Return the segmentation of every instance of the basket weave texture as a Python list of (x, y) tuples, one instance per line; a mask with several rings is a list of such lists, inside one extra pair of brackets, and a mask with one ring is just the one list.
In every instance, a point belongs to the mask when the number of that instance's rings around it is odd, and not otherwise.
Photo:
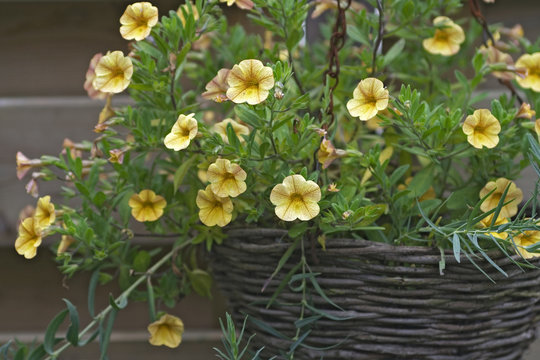
[[(322, 317), (316, 322), (303, 344), (319, 348), (337, 346), (323, 351), (301, 346), (296, 349), (294, 359), (341, 360), (347, 359), (394, 360), (398, 359), (433, 360), (504, 360), (519, 359), (535, 337), (535, 331), (540, 312), (540, 269), (523, 270), (501, 253), (489, 253), (490, 257), (508, 274), (507, 278), (481, 257), (474, 260), (496, 283), (492, 282), (465, 258), (459, 265), (452, 254), (446, 254), (446, 268), (442, 277), (439, 270), (440, 252), (435, 248), (395, 246), (362, 240), (361, 239), (326, 239), (326, 252), (317, 247), (314, 255), (307, 245), (306, 256), (312, 272), (319, 273), (317, 281), (331, 300), (346, 311), (338, 310), (315, 292), (311, 293), (309, 300), (316, 308), (335, 316), (348, 319), (337, 321)], [(280, 272), (261, 294), (261, 290), (290, 244), (285, 231), (274, 229), (245, 229), (230, 231), (223, 245), (213, 247), (212, 266), (216, 281), (227, 299), (237, 323), (241, 324), (245, 314), (264, 322), (278, 331), (292, 338), (296, 332), (295, 321), (299, 318), (301, 294), (291, 291), (287, 286), (268, 310), (265, 306), (285, 275), (297, 262), (300, 255), (298, 249)], [(292, 342), (269, 335), (248, 320), (248, 331), (257, 334), (253, 340), (256, 347), (265, 346), (264, 358), (286, 352)], [(308, 311), (303, 317), (314, 315)]]

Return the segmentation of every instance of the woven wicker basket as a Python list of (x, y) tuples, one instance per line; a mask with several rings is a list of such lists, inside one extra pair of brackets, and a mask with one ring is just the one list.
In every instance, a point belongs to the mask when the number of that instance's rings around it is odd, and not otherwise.
[[(442, 277), (439, 272), (440, 250), (423, 247), (399, 247), (355, 239), (327, 239), (325, 252), (316, 248), (316, 264), (307, 250), (308, 261), (313, 272), (320, 273), (317, 280), (328, 296), (346, 312), (338, 310), (317, 294), (310, 299), (317, 308), (337, 316), (349, 318), (339, 321), (321, 318), (303, 343), (319, 348), (340, 345), (324, 351), (301, 347), (297, 348), (294, 359), (340, 360), (349, 359), (482, 360), (502, 360), (519, 359), (530, 343), (534, 340), (537, 320), (540, 313), (540, 269), (522, 270), (502, 254), (489, 254), (492, 258), (509, 276), (504, 276), (485, 261), (477, 258), (477, 262), (497, 283), (492, 283), (465, 258), (459, 265), (451, 254), (446, 255), (446, 269)], [(294, 255), (276, 278), (271, 281), (265, 291), (260, 291), (289, 245), (284, 231), (273, 229), (231, 230), (223, 245), (214, 247), (212, 258), (213, 269), (216, 280), (229, 302), (230, 307), (237, 321), (241, 321), (245, 314), (263, 321), (278, 331), (292, 337), (296, 330), (294, 323), (299, 317), (299, 306), (287, 306), (286, 303), (298, 303), (301, 295), (291, 291), (286, 287), (276, 303), (266, 310), (265, 305), (284, 276), (297, 261), (299, 254)], [(292, 342), (271, 336), (248, 322), (250, 332), (256, 333), (255, 346), (265, 346), (265, 356), (285, 353)]]

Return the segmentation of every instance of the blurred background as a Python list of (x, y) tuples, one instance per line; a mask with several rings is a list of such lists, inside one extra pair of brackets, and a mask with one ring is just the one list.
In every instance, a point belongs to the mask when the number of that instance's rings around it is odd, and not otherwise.
[[(89, 276), (77, 276), (67, 280), (59, 273), (53, 260), (54, 254), (45, 246), (40, 247), (36, 258), (28, 261), (16, 254), (13, 245), (15, 240), (18, 214), (23, 207), (37, 201), (25, 192), (26, 181), (19, 181), (16, 176), (15, 153), (21, 150), (29, 159), (45, 154), (57, 155), (61, 151), (63, 140), (68, 138), (75, 142), (96, 137), (93, 129), (104, 102), (87, 98), (83, 85), (89, 61), (95, 53), (116, 50), (127, 52), (127, 42), (120, 37), (118, 20), (130, 1), (112, 0), (20, 1), (0, 1), (0, 125), (0, 345), (17, 335), (20, 340), (30, 342), (42, 335), (49, 322), (64, 306), (61, 298), (67, 298), (79, 307), (83, 325), (88, 321), (86, 296)], [(215, 358), (214, 346), (219, 346), (218, 318), (224, 314), (224, 300), (216, 293), (212, 300), (191, 296), (169, 312), (182, 318), (186, 328), (183, 344), (177, 349), (150, 346), (147, 341), (148, 310), (145, 304), (132, 304), (119, 313), (114, 330), (110, 350), (110, 359), (145, 359), (152, 355), (160, 360), (173, 359), (205, 360)], [(508, 27), (520, 23), (529, 39), (540, 37), (540, 0), (496, 0), (494, 4), (483, 4), (483, 11), (489, 23), (501, 23)], [(68, 350), (60, 359), (98, 359), (98, 347), (94, 344), (82, 348)], [(182, 4), (184, 0), (153, 0), (162, 15)], [(111, 286), (96, 294), (96, 309), (107, 306), (109, 293), (118, 294), (118, 290)], [(39, 183), (39, 194), (50, 194), (53, 200), (60, 197), (57, 184)], [(233, 7), (225, 11), (232, 21), (244, 21), (245, 14)], [(529, 351), (526, 360), (540, 360), (540, 340)], [(130, 103), (126, 94), (113, 97), (113, 106)], [(534, 175), (530, 171), (520, 183), (532, 183)]]

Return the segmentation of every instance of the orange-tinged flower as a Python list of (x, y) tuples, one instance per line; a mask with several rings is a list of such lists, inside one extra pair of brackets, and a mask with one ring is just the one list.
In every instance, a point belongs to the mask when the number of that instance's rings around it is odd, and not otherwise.
[(123, 38), (127, 40), (134, 40), (139, 41), (145, 39), (150, 34), (152, 27), (156, 25), (158, 21), (158, 9), (148, 2), (139, 2), (128, 5), (120, 20), (121, 25), (120, 32)]
[(488, 148), (493, 148), (498, 144), (499, 140), (498, 134), (500, 133), (501, 127), (499, 122), (491, 113), (488, 109), (481, 109), (474, 111), (473, 115), (468, 115), (462, 127), (463, 132), (467, 135), (467, 141), (474, 147), (480, 149), (484, 146)]
[(95, 73), (95, 69), (99, 61), (103, 55), (102, 53), (96, 53), (90, 61), (88, 69), (86, 73), (85, 82), (83, 87), (87, 92), (88, 96), (93, 99), (105, 99), (107, 94), (95, 89), (92, 84), (94, 79), (96, 75)]
[(235, 4), (241, 9), (246, 9), (248, 10), (253, 8), (254, 4), (251, 0), (218, 0), (222, 3), (227, 3), (227, 6), (231, 6), (234, 4)]
[(276, 205), (275, 212), (278, 217), (285, 221), (291, 221), (298, 219), (305, 221), (309, 220), (317, 216), (320, 210), (318, 203), (321, 198), (321, 191), (319, 186), (314, 182), (310, 180), (306, 181), (302, 175), (291, 175), (286, 177), (281, 184), (277, 184), (271, 191), (270, 200), (272, 204)]
[(129, 57), (125, 57), (121, 51), (112, 51), (114, 52), (109, 52), (99, 60), (95, 70), (96, 76), (93, 81), (93, 87), (97, 90), (107, 93), (119, 93), (125, 90), (129, 86), (133, 71), (133, 65), (131, 60)]
[(138, 222), (155, 221), (161, 217), (167, 204), (166, 200), (161, 195), (156, 195), (154, 191), (146, 189), (137, 194), (133, 194), (128, 203), (131, 208), (132, 215)]
[(216, 76), (208, 83), (205, 88), (207, 91), (202, 94), (202, 97), (209, 100), (212, 100), (219, 103), (229, 100), (226, 94), (229, 87), (227, 80), (230, 70), (231, 69), (223, 68), (218, 71)]
[(528, 259), (540, 256), (540, 253), (536, 253), (530, 252), (523, 248), (538, 243), (540, 240), (540, 231), (530, 230), (528, 231), (524, 231), (518, 235), (514, 236), (513, 240), (516, 246), (516, 250), (523, 258)]
[(196, 199), (196, 203), (200, 210), (199, 215), (201, 222), (207, 226), (213, 226), (217, 225), (220, 227), (224, 227), (231, 221), (232, 217), (233, 205), (231, 199), (228, 197), (217, 197), (211, 189), (211, 185), (208, 185), (205, 190), (199, 190)]
[(227, 159), (217, 159), (214, 163), (210, 165), (207, 171), (207, 178), (210, 183), (210, 188), (215, 195), (219, 197), (226, 197), (228, 196), (235, 197), (244, 192), (245, 192), (247, 187), (245, 181), (247, 174), (238, 164), (232, 163)]
[(494, 192), (482, 203), (480, 208), (483, 212), (487, 212), (497, 207), (506, 188), (509, 188), (503, 203), (509, 203), (502, 207), (499, 216), (503, 218), (510, 218), (517, 213), (517, 207), (523, 198), (522, 190), (518, 188), (514, 182), (505, 178), (498, 178), (497, 180), (488, 182), (480, 192), (478, 197), (483, 198), (494, 189)]
[(462, 28), (447, 17), (443, 16), (438, 16), (433, 21), (433, 25), (437, 28), (433, 37), (423, 40), (423, 46), (425, 50), (433, 54), (439, 54), (445, 56), (450, 56), (456, 54), (459, 50), (460, 46), (465, 40), (465, 35)]
[(264, 66), (261, 61), (254, 59), (249, 59), (242, 61), (231, 69), (228, 75), (227, 80), (229, 87), (226, 94), (229, 99), (236, 103), (242, 103), (246, 102), (251, 105), (259, 104), (265, 100), (269, 94), (269, 90), (274, 87), (274, 78), (272, 68)]
[(190, 113), (192, 114), (186, 115), (180, 114), (176, 122), (173, 126), (170, 133), (165, 137), (164, 142), (165, 146), (170, 149), (177, 151), (184, 149), (189, 145), (191, 140), (197, 135), (198, 129), (198, 125), (197, 120), (193, 117), (195, 113)]
[(148, 325), (147, 329), (150, 333), (150, 337), (149, 341), (151, 345), (158, 346), (164, 345), (171, 348), (175, 348), (179, 346), (182, 340), (182, 335), (184, 331), (184, 325), (181, 319), (175, 316), (167, 314), (164, 314), (160, 319)]
[(516, 118), (532, 119), (532, 117), (536, 114), (535, 110), (531, 109), (531, 105), (528, 103), (522, 103), (518, 112), (516, 115)]
[(54, 223), (55, 219), (55, 208), (54, 204), (50, 202), (50, 196), (48, 195), (38, 199), (37, 206), (35, 212), (34, 217), (37, 221), (39, 226), (43, 229), (49, 226)]
[(16, 170), (17, 178), (20, 180), (27, 174), (30, 169), (43, 166), (43, 162), (39, 159), (30, 159), (26, 157), (23, 153), (19, 151), (19, 152), (16, 153), (16, 166), (17, 166)]
[(26, 259), (30, 259), (36, 256), (37, 250), (41, 243), (42, 239), (41, 228), (39, 227), (38, 220), (32, 217), (29, 217), (22, 221), (19, 227), (18, 231), (19, 235), (15, 242), (15, 248), (18, 254), (23, 255)]
[(384, 88), (384, 84), (379, 79), (373, 78), (367, 78), (360, 81), (353, 93), (353, 98), (347, 102), (347, 108), (352, 117), (359, 117), (360, 120), (365, 121), (370, 119), (377, 115), (378, 112), (387, 108), (389, 99), (389, 94), (388, 90)]
[(531, 89), (536, 92), (540, 92), (540, 51), (532, 54), (525, 54), (520, 57), (516, 63), (516, 68), (523, 68), (527, 69), (527, 73), (525, 77), (516, 76), (516, 80), (520, 86), (524, 88)]
[(322, 164), (322, 168), (325, 169), (336, 159), (344, 156), (347, 154), (345, 150), (337, 149), (334, 147), (330, 140), (324, 138), (320, 145), (320, 147), (317, 153), (317, 157), (318, 161)]
[(240, 135), (249, 135), (249, 129), (248, 127), (237, 122), (232, 119), (227, 118), (213, 126), (213, 130), (220, 135), (223, 140), (226, 144), (229, 144), (229, 141), (227, 133), (227, 129), (229, 125), (231, 126), (233, 131), (236, 135), (241, 143), (245, 142), (245, 138)]
[[(484, 228), (491, 227), (492, 220), (494, 214), (491, 214), (484, 218), (479, 222), (480, 227)], [(507, 238), (509, 233), (505, 232), (491, 232), (486, 234), (487, 236), (491, 235), (496, 238), (503, 239), (503, 240)], [(509, 220), (499, 215), (495, 222), (494, 222), (493, 226), (499, 226), (501, 225), (509, 222)]]
[(123, 163), (124, 155), (124, 151), (121, 149), (113, 149), (108, 151), (110, 156), (108, 159), (111, 163), (116, 163), (121, 164)]
[(184, 17), (184, 12), (187, 14), (191, 13), (190, 12), (190, 8), (193, 15), (193, 17), (195, 21), (199, 19), (199, 14), (197, 9), (195, 5), (190, 1), (190, 2), (180, 6), (177, 11), (177, 14), (183, 26), (185, 26), (186, 22), (185, 15)]

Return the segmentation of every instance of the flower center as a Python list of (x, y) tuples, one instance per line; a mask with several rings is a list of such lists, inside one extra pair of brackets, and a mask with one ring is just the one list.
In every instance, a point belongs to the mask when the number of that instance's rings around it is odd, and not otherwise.
[(436, 30), (435, 34), (434, 36), (436, 41), (445, 42), (447, 42), (449, 37), (448, 33), (444, 31), (440, 30)]
[(303, 196), (297, 193), (294, 193), (290, 195), (290, 199), (292, 203), (303, 203)]

